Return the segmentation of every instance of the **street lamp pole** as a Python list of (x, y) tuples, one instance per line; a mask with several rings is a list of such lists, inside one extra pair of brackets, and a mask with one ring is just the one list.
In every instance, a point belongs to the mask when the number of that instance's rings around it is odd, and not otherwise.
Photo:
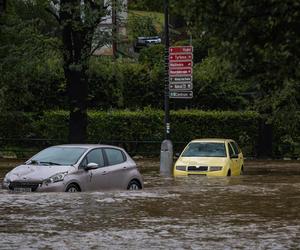
[(164, 107), (165, 111), (164, 126), (164, 130), (165, 130), (164, 134), (165, 140), (161, 143), (160, 165), (160, 173), (165, 176), (169, 176), (172, 174), (173, 156), (173, 147), (172, 143), (170, 139), (170, 121), (169, 98), (169, 49), (170, 45), (169, 38), (169, 0), (164, 0), (164, 19), (165, 23), (164, 27), (165, 35), (165, 68), (164, 91)]

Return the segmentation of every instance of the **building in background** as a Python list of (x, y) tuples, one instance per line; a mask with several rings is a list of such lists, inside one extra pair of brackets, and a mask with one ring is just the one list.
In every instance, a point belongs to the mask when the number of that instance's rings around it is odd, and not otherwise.
[[(98, 32), (96, 32), (94, 40), (94, 47), (100, 47), (94, 50), (94, 55), (104, 55), (117, 57), (118, 54), (121, 53), (120, 47), (123, 43), (127, 41), (126, 25), (128, 17), (127, 7), (128, 1), (126, 0), (106, 0), (104, 4), (108, 14), (107, 16), (103, 17), (101, 23), (100, 23)], [(107, 41), (105, 38), (103, 43), (103, 37), (107, 37)], [(99, 39), (96, 38), (99, 34)]]

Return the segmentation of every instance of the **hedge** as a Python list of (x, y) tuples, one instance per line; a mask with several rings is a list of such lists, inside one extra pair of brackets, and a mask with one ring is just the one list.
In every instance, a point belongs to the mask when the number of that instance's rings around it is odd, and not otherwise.
[[(164, 112), (158, 110), (146, 109), (138, 111), (90, 111), (88, 114), (88, 142), (93, 143), (119, 141), (130, 141), (130, 143), (124, 143), (121, 145), (125, 147), (134, 154), (137, 153), (146, 154), (159, 153), (160, 142), (164, 139)], [(251, 155), (255, 154), (255, 148), (258, 139), (259, 115), (254, 112), (230, 112), (212, 111), (208, 112), (196, 110), (181, 110), (177, 111), (171, 111), (170, 117), (171, 121), (171, 138), (174, 143), (175, 151), (181, 150), (185, 143), (195, 138), (214, 137), (235, 139), (241, 146), (246, 155)], [(18, 138), (44, 138), (49, 144), (66, 143), (68, 136), (68, 112), (64, 111), (50, 111), (43, 114), (35, 114), (19, 113), (15, 120), (12, 114), (8, 116), (12, 119), (5, 119), (2, 117), (0, 125), (0, 137), (5, 138), (9, 137)], [(141, 143), (145, 141), (149, 143)]]

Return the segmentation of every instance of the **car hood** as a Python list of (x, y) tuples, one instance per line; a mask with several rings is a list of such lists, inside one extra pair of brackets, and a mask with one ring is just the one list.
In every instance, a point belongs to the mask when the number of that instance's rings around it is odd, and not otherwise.
[(9, 181), (34, 181), (39, 182), (44, 180), (56, 174), (64, 172), (73, 172), (75, 171), (75, 167), (71, 166), (66, 166), (58, 165), (60, 166), (53, 165), (49, 166), (43, 165), (21, 165), (8, 172), (5, 178)]
[(176, 165), (193, 165), (197, 166), (201, 165), (210, 166), (222, 166), (227, 163), (226, 162), (227, 158), (219, 157), (181, 157), (177, 160)]

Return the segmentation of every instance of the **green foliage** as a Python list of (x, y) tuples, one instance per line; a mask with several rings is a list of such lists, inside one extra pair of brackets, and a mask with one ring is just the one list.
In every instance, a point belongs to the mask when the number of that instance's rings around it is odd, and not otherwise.
[(28, 114), (21, 112), (6, 112), (5, 114), (1, 112), (0, 119), (0, 138), (8, 139), (11, 138), (26, 138), (31, 136), (32, 134), (31, 129), (32, 129), (31, 125), (33, 121), (34, 118), (32, 114)]
[[(176, 143), (181, 142), (180, 146), (195, 138), (214, 137), (232, 138), (238, 141), (243, 148), (245, 153), (253, 155), (257, 141), (257, 136), (259, 118), (258, 114), (254, 112), (221, 112), (215, 111), (207, 112), (196, 110), (182, 110), (171, 112), (171, 122), (172, 140)], [(164, 132), (163, 126), (164, 112), (151, 109), (145, 109), (140, 111), (110, 111), (106, 112), (102, 111), (90, 111), (88, 114), (89, 123), (88, 130), (88, 141), (92, 143), (115, 141), (155, 141), (159, 142), (163, 140)], [(4, 131), (15, 138), (43, 138), (47, 139), (49, 144), (67, 142), (68, 132), (69, 113), (64, 111), (52, 111), (46, 112), (42, 115), (24, 114), (24, 113), (19, 116), (11, 116), (11, 119), (1, 119), (0, 127), (0, 131)], [(159, 153), (159, 144), (153, 144), (149, 153)]]
[(197, 64), (194, 68), (193, 78), (194, 90), (194, 102), (197, 103), (197, 108), (213, 110), (243, 110), (246, 108), (247, 100), (241, 95), (247, 88), (247, 83), (237, 80), (231, 72), (231, 65), (229, 62), (216, 57), (207, 57), (201, 64)]
[[(212, 46), (207, 38), (197, 38), (199, 39), (194, 39), (192, 40), (193, 52), (193, 60), (194, 64), (201, 63), (208, 55), (209, 50)], [(175, 43), (175, 46), (183, 46), (190, 45), (190, 41), (188, 40), (182, 40)]]
[(154, 11), (163, 12), (163, 1), (159, 1), (155, 0), (156, 1), (150, 0), (130, 0), (128, 1), (129, 9), (131, 9), (145, 11)]
[(59, 57), (57, 51), (59, 43), (55, 37), (48, 37), (48, 33), (54, 32), (54, 27), (50, 28), (46, 28), (48, 24), (52, 24), (43, 15), (48, 16), (43, 8), (39, 8), (30, 1), (12, 1), (9, 6), (9, 10), (2, 18), (0, 33), (0, 56), (2, 60), (0, 62), (0, 93), (2, 94), (1, 105), (2, 111), (7, 110), (12, 110), (39, 111), (48, 108), (55, 108), (62, 103), (51, 101), (58, 98), (63, 92), (64, 86), (63, 87), (64, 79)]
[(134, 109), (148, 106), (157, 107), (162, 104), (163, 100), (163, 68), (157, 67), (150, 68), (145, 65), (121, 61), (113, 62), (105, 61), (98, 59), (94, 59), (90, 68), (89, 75), (90, 94), (90, 107), (106, 110), (112, 108), (127, 108)]
[(254, 112), (213, 111), (208, 112), (196, 110), (182, 110), (180, 111), (175, 111), (171, 113), (171, 119), (173, 123), (172, 132), (172, 136), (174, 140), (189, 141), (198, 138), (230, 138), (235, 140), (241, 145), (244, 150), (244, 153), (253, 155), (255, 151), (255, 147), (257, 143), (258, 135), (259, 115)]
[(139, 58), (138, 59), (140, 63), (150, 66), (159, 65), (164, 65), (164, 55), (165, 51), (164, 49), (164, 45), (160, 44), (156, 45), (153, 45), (149, 47), (142, 49), (139, 54)]
[[(300, 49), (299, 24), (300, 16), (299, 1), (255, 0), (210, 0), (192, 1), (172, 0), (173, 10), (185, 17), (192, 29), (193, 37), (200, 37), (204, 34), (213, 41), (213, 52), (229, 61), (232, 65), (232, 69), (236, 77), (251, 84), (248, 90), (254, 93), (252, 103), (247, 107), (256, 110), (262, 115), (265, 122), (277, 127), (285, 128), (286, 133), (283, 137), (299, 141), (298, 134), (294, 134), (294, 129), (289, 129), (296, 127), (296, 113), (299, 109), (299, 94), (294, 94), (299, 92), (300, 69), (299, 64)], [(287, 124), (286, 117), (291, 118)]]
[(131, 16), (130, 14), (130, 18), (128, 21), (128, 33), (131, 41), (134, 41), (137, 37), (156, 36), (158, 33), (155, 25), (156, 21), (155, 17), (151, 16), (141, 15), (132, 14)]

